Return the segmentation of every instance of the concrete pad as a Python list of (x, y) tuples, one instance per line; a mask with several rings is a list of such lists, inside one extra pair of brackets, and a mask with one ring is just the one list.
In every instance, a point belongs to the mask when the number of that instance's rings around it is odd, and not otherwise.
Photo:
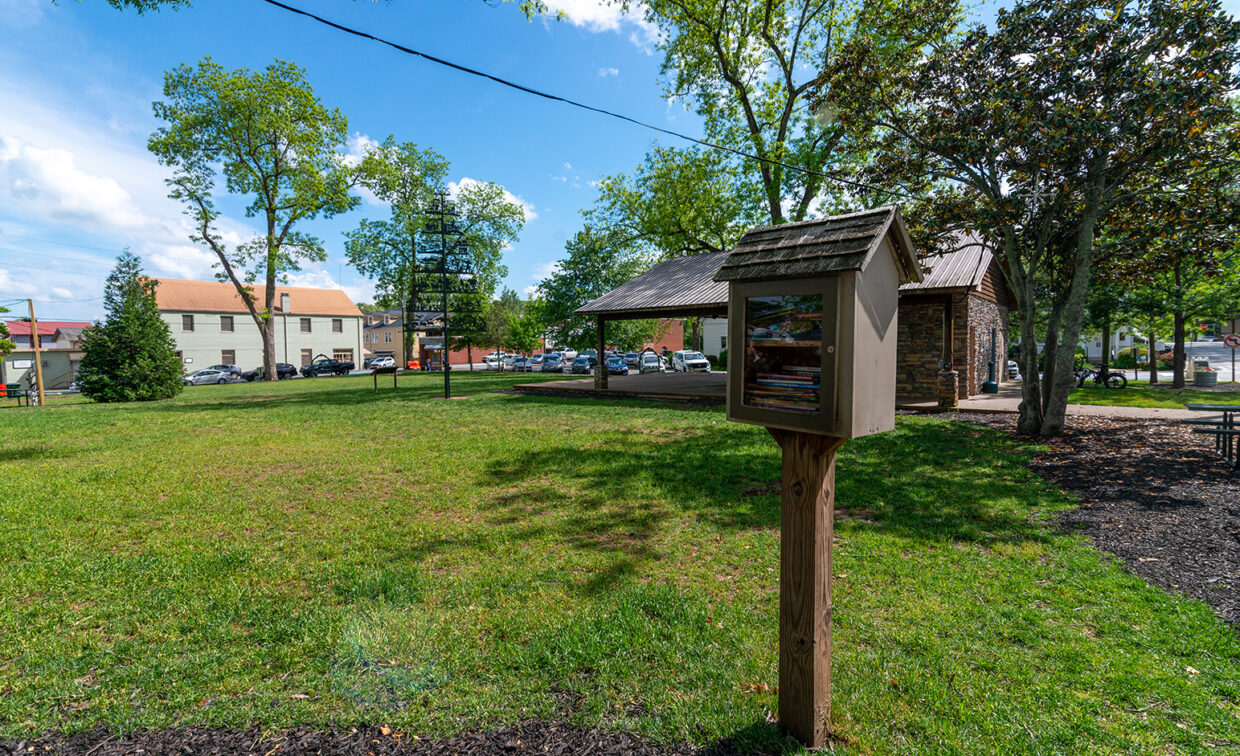
[(662, 400), (707, 400), (723, 402), (726, 394), (726, 372), (700, 373), (670, 373), (631, 374), (627, 376), (609, 376), (607, 390), (595, 389), (593, 376), (578, 379), (514, 385), (514, 389), (533, 394), (546, 394), (579, 393), (587, 395)]

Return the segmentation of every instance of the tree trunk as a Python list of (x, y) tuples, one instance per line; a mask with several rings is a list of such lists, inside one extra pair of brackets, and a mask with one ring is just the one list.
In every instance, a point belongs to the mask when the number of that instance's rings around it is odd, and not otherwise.
[(1111, 334), (1111, 322), (1109, 316), (1104, 322), (1102, 332), (1102, 353), (1100, 366), (1101, 372), (1105, 375), (1109, 367)]
[(1174, 332), (1173, 372), (1172, 389), (1184, 389), (1186, 384), (1185, 377), (1186, 358), (1185, 341), (1185, 329), (1186, 315), (1183, 310), (1175, 310), (1173, 314)]
[(1022, 401), (1019, 406), (1018, 431), (1025, 434), (1034, 434), (1040, 431), (1042, 424), (1042, 404), (1040, 392), (1036, 330), (1036, 316), (1032, 311), (1032, 305), (1022, 305), (1020, 311), (1021, 355), (1021, 368), (1023, 373), (1022, 390)]
[(1073, 365), (1076, 347), (1079, 341), (1092, 268), (1091, 264), (1095, 220), (1087, 215), (1083, 220), (1077, 236), (1076, 265), (1064, 299), (1052, 307), (1050, 322), (1054, 324), (1054, 328), (1048, 327), (1047, 344), (1047, 385), (1044, 396), (1043, 422), (1039, 433), (1043, 438), (1062, 435), (1070, 391), (1075, 384)]
[(472, 372), (474, 369), (474, 362), (472, 358), (472, 342), (466, 343), (467, 354), (467, 358), (469, 362), (469, 370)]
[(1149, 330), (1147, 335), (1150, 361), (1149, 369), (1149, 383), (1156, 386), (1158, 382), (1158, 355), (1156, 347), (1156, 340), (1153, 320), (1151, 320)]

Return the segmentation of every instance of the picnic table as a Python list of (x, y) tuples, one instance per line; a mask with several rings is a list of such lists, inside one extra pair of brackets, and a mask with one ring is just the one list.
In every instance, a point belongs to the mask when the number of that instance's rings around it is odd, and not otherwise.
[(16, 398), (19, 408), (24, 401), (27, 406), (31, 406), (36, 393), (34, 389), (23, 388), (21, 384), (4, 384), (5, 394), (5, 398)]
[(1185, 424), (1205, 427), (1193, 428), (1194, 433), (1214, 435), (1216, 452), (1228, 462), (1234, 470), (1240, 465), (1240, 456), (1237, 452), (1240, 448), (1240, 427), (1237, 427), (1237, 415), (1240, 415), (1240, 405), (1232, 404), (1185, 404), (1188, 410), (1202, 412), (1219, 412), (1222, 416), (1211, 418), (1194, 418), (1183, 420)]

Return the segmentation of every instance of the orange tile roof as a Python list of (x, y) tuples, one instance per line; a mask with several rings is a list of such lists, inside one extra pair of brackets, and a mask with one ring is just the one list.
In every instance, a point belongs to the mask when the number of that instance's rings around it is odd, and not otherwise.
[[(156, 302), (161, 310), (182, 311), (249, 313), (233, 284), (229, 282), (156, 278)], [(289, 315), (329, 315), (361, 317), (362, 313), (342, 290), (280, 286), (276, 286), (274, 313), (281, 314), (281, 294), (289, 294)], [(265, 286), (256, 284), (251, 287), (260, 311), (265, 298)]]

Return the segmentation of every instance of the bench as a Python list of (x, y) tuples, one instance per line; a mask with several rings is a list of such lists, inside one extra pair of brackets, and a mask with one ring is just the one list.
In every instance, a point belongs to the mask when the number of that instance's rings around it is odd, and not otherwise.
[(377, 380), (379, 374), (391, 374), (393, 377), (393, 389), (397, 388), (397, 370), (399, 369), (395, 366), (390, 367), (373, 368), (372, 372), (374, 383), (374, 391), (377, 392)]
[(1240, 467), (1240, 425), (1237, 421), (1237, 414), (1240, 414), (1240, 405), (1185, 404), (1189, 410), (1203, 412), (1220, 412), (1222, 417), (1208, 418), (1191, 418), (1180, 421), (1184, 424), (1204, 427), (1193, 428), (1193, 433), (1213, 435), (1215, 443), (1215, 451), (1228, 462), (1234, 470)]

